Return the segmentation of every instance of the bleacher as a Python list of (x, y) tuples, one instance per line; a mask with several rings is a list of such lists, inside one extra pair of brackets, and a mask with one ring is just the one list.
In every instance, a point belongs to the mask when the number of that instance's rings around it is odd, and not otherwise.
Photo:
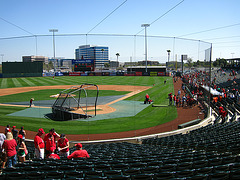
[[(97, 144), (84, 146), (91, 156), (87, 159), (79, 159), (69, 160), (65, 158), (58, 160), (44, 159), (46, 160), (33, 159), (22, 164), (18, 163), (15, 167), (3, 169), (3, 173), (0, 177), (2, 179), (180, 179), (214, 179), (218, 178), (225, 179), (240, 179), (240, 159), (239, 155), (240, 149), (240, 138), (238, 132), (240, 126), (239, 122), (224, 124), (210, 125), (191, 132), (188, 134), (181, 134), (160, 138), (156, 138), (144, 139), (143, 144), (121, 143)], [(231, 130), (233, 135), (229, 136)]]

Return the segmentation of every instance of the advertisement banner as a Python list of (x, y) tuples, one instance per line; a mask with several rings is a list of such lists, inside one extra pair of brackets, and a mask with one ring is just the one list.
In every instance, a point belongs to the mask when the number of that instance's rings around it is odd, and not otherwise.
[(158, 76), (164, 76), (166, 74), (163, 72), (158, 72)]
[(69, 72), (69, 76), (81, 76), (81, 73), (79, 72)]
[(72, 65), (77, 64), (89, 63), (93, 64), (94, 62), (94, 60), (92, 59), (76, 59), (78, 60), (73, 59), (72, 61)]
[(150, 76), (157, 76), (159, 74), (156, 72), (150, 72)]
[(136, 74), (135, 72), (136, 76), (142, 76), (142, 72), (136, 72)]

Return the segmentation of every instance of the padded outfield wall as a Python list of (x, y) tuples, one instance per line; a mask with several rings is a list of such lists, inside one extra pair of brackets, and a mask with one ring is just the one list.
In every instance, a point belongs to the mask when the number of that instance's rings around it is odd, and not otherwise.
[(42, 76), (43, 70), (43, 63), (41, 62), (3, 62), (2, 75), (3, 78), (16, 77), (38, 77)]

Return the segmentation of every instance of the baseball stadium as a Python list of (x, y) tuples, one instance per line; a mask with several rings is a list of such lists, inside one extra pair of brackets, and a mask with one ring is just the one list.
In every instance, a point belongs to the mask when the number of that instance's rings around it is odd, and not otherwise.
[[(29, 36), (20, 36), (5, 38), (0, 38), (0, 45), (11, 47), (11, 51), (22, 57), (13, 59), (1, 63), (0, 85), (0, 156), (1, 162), (0, 179), (56, 179), (60, 180), (71, 179), (95, 180), (102, 179), (116, 180), (159, 179), (191, 179), (195, 180), (240, 179), (240, 139), (239, 135), (240, 121), (239, 89), (240, 77), (240, 58), (212, 60), (212, 43), (200, 40), (154, 35), (147, 35), (147, 28), (151, 24), (141, 24), (142, 30), (136, 34), (97, 34), (90, 33), (93, 29), (84, 34), (60, 34), (57, 29), (49, 29), (50, 34), (33, 34), (28, 32)], [(169, 9), (168, 13), (183, 2), (183, 1)], [(118, 10), (126, 1), (116, 8), (112, 13)], [(66, 59), (64, 52), (69, 52)], [(164, 15), (153, 21), (151, 25)], [(139, 34), (145, 30), (144, 36)], [(95, 28), (109, 16), (99, 23)]]

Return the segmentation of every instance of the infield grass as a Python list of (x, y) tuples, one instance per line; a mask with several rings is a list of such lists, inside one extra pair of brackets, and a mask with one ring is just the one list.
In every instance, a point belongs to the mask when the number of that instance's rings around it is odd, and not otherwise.
[[(134, 116), (130, 117), (118, 118), (84, 122), (80, 121), (66, 121), (62, 122), (41, 118), (20, 117), (8, 116), (8, 114), (25, 109), (25, 108), (20, 107), (0, 106), (0, 126), (6, 126), (7, 124), (16, 125), (19, 129), (22, 125), (26, 130), (37, 131), (40, 127), (48, 130), (54, 127), (58, 133), (73, 134), (94, 134), (118, 132), (128, 131), (156, 126), (173, 120), (177, 117), (177, 109), (173, 106), (157, 108), (149, 106)], [(144, 101), (145, 94), (148, 93), (151, 99), (157, 104), (167, 105), (168, 101), (167, 96), (169, 92), (174, 92), (174, 89), (171, 77), (153, 77), (145, 76), (147, 77), (137, 76), (133, 77), (121, 76), (77, 76), (73, 77), (69, 76), (65, 76), (61, 77), (42, 77), (20, 78), (4, 78), (0, 79), (0, 88), (12, 88), (16, 87), (39, 86), (68, 85), (79, 85), (85, 83), (90, 83), (100, 85), (119, 85), (152, 86), (152, 88), (128, 98), (127, 100)], [(59, 89), (55, 90), (42, 90), (0, 97), (0, 102), (28, 101), (29, 97), (38, 97), (42, 100), (49, 98), (49, 93), (54, 94), (59, 93)], [(111, 91), (101, 91), (100, 95), (112, 95), (116, 93)], [(167, 83), (164, 85), (163, 81), (167, 79)], [(121, 93), (128, 93), (126, 92), (118, 92)]]

